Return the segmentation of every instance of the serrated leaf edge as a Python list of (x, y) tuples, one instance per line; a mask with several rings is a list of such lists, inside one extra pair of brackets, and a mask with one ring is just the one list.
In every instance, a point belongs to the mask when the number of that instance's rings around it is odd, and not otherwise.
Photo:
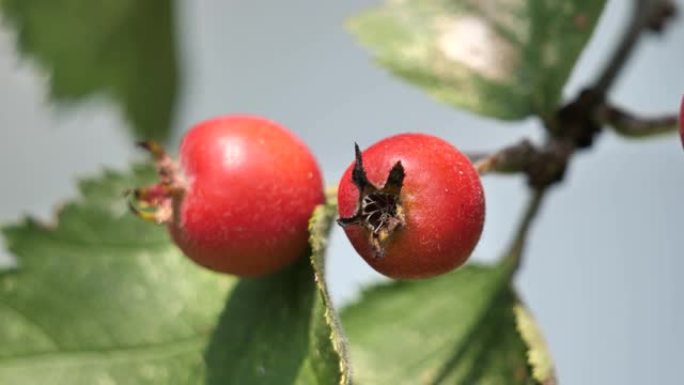
[(336, 189), (330, 188), (326, 193), (326, 202), (316, 207), (309, 221), (309, 242), (311, 249), (311, 255), (310, 259), (314, 272), (315, 281), (325, 307), (324, 317), (331, 330), (329, 337), (334, 350), (339, 358), (339, 363), (340, 385), (351, 385), (351, 371), (349, 363), (347, 344), (345, 336), (341, 333), (342, 327), (336, 312), (334, 310), (327, 288), (325, 281), (324, 256), (326, 251), (328, 235), (331, 230), (337, 212)]
[(527, 308), (522, 303), (518, 302), (513, 307), (516, 323), (516, 328), (527, 347), (527, 359), (528, 363), (532, 369), (532, 374), (534, 379), (543, 385), (557, 385), (557, 381), (551, 355), (542, 333), (534, 318)]

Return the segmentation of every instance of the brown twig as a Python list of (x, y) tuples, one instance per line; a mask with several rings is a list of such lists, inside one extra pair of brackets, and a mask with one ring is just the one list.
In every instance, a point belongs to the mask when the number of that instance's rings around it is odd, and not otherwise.
[(599, 113), (603, 121), (614, 129), (618, 133), (627, 137), (644, 137), (669, 133), (676, 132), (678, 128), (678, 116), (674, 114), (652, 117), (647, 117), (637, 116), (616, 106), (610, 105), (605, 105)]
[(596, 81), (592, 89), (599, 97), (603, 98), (607, 93), (631, 56), (639, 42), (645, 30), (662, 28), (665, 22), (668, 19), (674, 14), (674, 6), (670, 1), (664, 0), (635, 0), (631, 19), (621, 40)]
[(492, 154), (471, 156), (471, 159), (475, 158), (474, 165), (480, 175), (491, 173), (523, 173), (527, 176), (529, 185), (536, 188), (546, 187), (558, 182), (562, 179), (568, 161), (574, 150), (573, 146), (566, 146), (567, 142), (555, 140), (550, 140), (542, 146), (536, 146), (526, 139), (516, 144), (504, 148)]
[(594, 138), (602, 129), (603, 125), (607, 123), (623, 134), (633, 136), (643, 136), (668, 131), (676, 124), (676, 117), (669, 116), (653, 119), (638, 118), (605, 102), (608, 93), (641, 39), (642, 34), (647, 31), (661, 32), (666, 22), (676, 13), (672, 0), (634, 0), (634, 11), (625, 33), (593, 85), (585, 89), (573, 100), (559, 109), (553, 117), (544, 121), (549, 137), (543, 146), (534, 146), (528, 140), (487, 155), (477, 155), (473, 158), (474, 164), (480, 174), (495, 172), (521, 172), (526, 175), (532, 190), (532, 195), (509, 250), (506, 258), (515, 264), (512, 271), (516, 271), (521, 264), (525, 243), (532, 224), (539, 211), (544, 197), (550, 186), (562, 180), (568, 165), (577, 150), (591, 146)]
[(494, 153), (471, 155), (470, 157), (477, 171), (482, 175), (493, 172), (502, 173), (524, 172), (534, 157), (535, 153), (538, 151), (529, 140), (524, 140), (520, 142), (506, 147)]
[(601, 115), (605, 110), (607, 95), (637, 46), (644, 32), (653, 31), (661, 31), (667, 22), (675, 13), (675, 8), (671, 0), (634, 0), (633, 14), (624, 34), (612, 55), (609, 58), (593, 85), (585, 89), (573, 100), (558, 110), (554, 117), (545, 122), (547, 130), (553, 137), (567, 141), (571, 141), (576, 148), (587, 148), (591, 146), (596, 135), (601, 131), (604, 122)]

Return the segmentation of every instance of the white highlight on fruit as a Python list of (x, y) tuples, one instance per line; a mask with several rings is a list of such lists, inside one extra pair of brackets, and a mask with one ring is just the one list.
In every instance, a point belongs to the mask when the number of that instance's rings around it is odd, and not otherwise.
[(491, 80), (500, 81), (508, 80), (511, 76), (516, 55), (514, 50), (510, 43), (501, 37), (497, 33), (487, 21), (472, 15), (466, 15), (453, 18), (443, 18), (438, 21), (437, 26), (438, 31), (437, 47), (447, 59), (458, 62), (468, 67), (482, 76)]
[(223, 160), (224, 166), (232, 168), (240, 165), (244, 162), (245, 158), (244, 149), (243, 151), (244, 146), (241, 140), (237, 138), (224, 138), (220, 140), (220, 145), (222, 148), (223, 156)]

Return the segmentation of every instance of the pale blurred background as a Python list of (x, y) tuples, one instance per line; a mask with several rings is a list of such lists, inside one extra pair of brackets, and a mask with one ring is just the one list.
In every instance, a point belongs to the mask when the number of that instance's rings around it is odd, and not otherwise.
[[(562, 384), (630, 385), (682, 383), (684, 331), (684, 244), (681, 237), (684, 225), (684, 151), (675, 136), (642, 141), (626, 140), (605, 132), (591, 151), (580, 155), (572, 165), (565, 184), (552, 192), (533, 231), (529, 251), (517, 285), (545, 331)], [(282, 2), (263, 0), (184, 0), (178, 8), (184, 77), (182, 95), (176, 117), (176, 143), (185, 129), (200, 119), (231, 112), (248, 112), (272, 117), (298, 133), (314, 150), (331, 185), (351, 161), (353, 140), (366, 146), (387, 135), (407, 131), (428, 132), (446, 138), (464, 150), (491, 150), (523, 137), (542, 138), (536, 121), (508, 124), (475, 116), (434, 102), (420, 90), (402, 82), (377, 67), (341, 26), (346, 18), (379, 1), (361, 0), (329, 1), (297, 0)], [(132, 161), (145, 158), (133, 148), (118, 109), (101, 99), (58, 110), (47, 103), (46, 78), (32, 62), (19, 58), (13, 46), (13, 35), (6, 26), (0, 29), (0, 197), (0, 223), (12, 222), (29, 213), (48, 220), (58, 203), (75, 195), (74, 178), (98, 172), (104, 166), (122, 169)], [(684, 18), (679, 17), (663, 37), (647, 37), (614, 90), (612, 100), (643, 113), (675, 112), (684, 89)], [(525, 188), (520, 177), (485, 177), (488, 211), (485, 232), (474, 258), (487, 261), (496, 258), (508, 241), (524, 202)], [(564, 95), (571, 96), (591, 80), (621, 34), (631, 2), (611, 0), (591, 43), (572, 76)], [(362, 285), (381, 279), (355, 254), (339, 230), (335, 230), (330, 251), (329, 282), (336, 304), (351, 300)], [(7, 263), (11, 257), (0, 255), (0, 262)], [(679, 0), (680, 13), (684, 13), (684, 0)]]

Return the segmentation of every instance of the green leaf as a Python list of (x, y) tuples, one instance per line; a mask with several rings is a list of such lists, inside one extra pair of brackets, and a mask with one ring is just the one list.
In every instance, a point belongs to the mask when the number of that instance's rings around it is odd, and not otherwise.
[[(342, 310), (342, 318), (350, 343), (350, 355), (354, 362), (354, 383), (362, 385), (379, 384), (481, 384), (493, 385), (554, 384), (551, 360), (543, 354), (540, 333), (535, 341), (534, 359), (528, 359), (530, 349), (519, 332), (519, 319), (513, 309), (521, 309), (515, 294), (509, 285), (510, 265), (491, 267), (469, 265), (453, 273), (433, 279), (418, 281), (402, 281), (376, 286), (365, 291), (360, 301)], [(527, 316), (521, 329), (533, 335), (533, 320)]]
[(336, 212), (336, 208), (331, 198), (328, 204), (319, 206), (315, 212), (310, 223), (311, 258), (302, 258), (295, 264), (271, 276), (261, 278), (240, 280), (229, 298), (207, 353), (208, 385), (231, 384), (249, 385), (256, 384), (310, 384), (323, 385), (350, 384), (348, 364), (342, 334), (325, 287), (323, 268), (323, 256), (330, 227)]
[(463, 1), (437, 0), (387, 0), (383, 7), (368, 11), (352, 19), (349, 24), (350, 29), (375, 56), (379, 63), (397, 75), (421, 87), (440, 101), (484, 115), (505, 119), (521, 119), (533, 114), (547, 118), (558, 106), (562, 89), (577, 58), (592, 32), (606, 0), (549, 1), (545, 0), (467, 0)]
[(142, 221), (129, 214), (121, 192), (128, 188), (149, 183), (155, 173), (150, 168), (136, 167), (130, 175), (107, 171), (102, 177), (80, 183), (81, 198), (62, 207), (55, 223), (47, 226), (30, 219), (19, 225), (5, 227), (3, 231), (9, 250), (18, 257), (19, 268), (0, 273), (0, 383), (29, 385), (122, 384), (199, 384), (204, 376), (203, 352), (222, 306), (223, 299), (234, 280), (201, 269), (182, 256), (168, 238), (165, 229)]
[(74, 102), (99, 93), (105, 95), (120, 103), (136, 134), (141, 139), (164, 140), (169, 134), (177, 86), (177, 62), (174, 37), (173, 4), (171, 0), (108, 0), (100, 1), (78, 0), (0, 0), (0, 7), (9, 23), (16, 28), (19, 47), (23, 53), (37, 60), (50, 74), (51, 97), (60, 102)]

